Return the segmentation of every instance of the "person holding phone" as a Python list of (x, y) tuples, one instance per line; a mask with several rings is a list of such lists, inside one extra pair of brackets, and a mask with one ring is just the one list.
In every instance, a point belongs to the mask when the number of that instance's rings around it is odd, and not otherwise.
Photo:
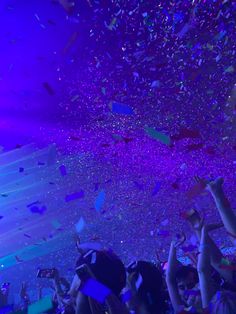
[(0, 308), (4, 307), (8, 305), (8, 299), (10, 284), (11, 283), (7, 282), (1, 285), (0, 294)]
[(113, 252), (106, 250), (88, 250), (82, 254), (77, 261), (76, 266), (76, 274), (73, 280), (70, 292), (71, 297), (75, 300), (75, 305), (76, 313), (81, 314), (103, 314), (107, 313), (112, 314), (128, 314), (128, 311), (125, 306), (119, 299), (119, 295), (121, 291), (125, 286), (126, 280), (126, 275), (125, 268), (122, 262)]

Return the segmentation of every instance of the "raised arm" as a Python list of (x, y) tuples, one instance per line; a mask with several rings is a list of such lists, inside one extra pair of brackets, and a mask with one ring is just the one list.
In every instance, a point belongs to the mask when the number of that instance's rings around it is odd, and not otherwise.
[(198, 177), (196, 177), (198, 181), (202, 184), (205, 184), (206, 188), (210, 193), (212, 196), (214, 200), (220, 215), (223, 223), (234, 245), (236, 245), (236, 217), (228, 200), (224, 193), (222, 185), (223, 185), (223, 178), (219, 177), (214, 181), (207, 181)]
[[(223, 256), (222, 252), (220, 250), (210, 236), (208, 236), (208, 253), (210, 257), (210, 262), (212, 267), (228, 282), (232, 284), (233, 284), (233, 271), (228, 269), (225, 269), (221, 268), (221, 264)], [(193, 209), (189, 211), (189, 216), (187, 213), (187, 219), (191, 226), (195, 232), (200, 242), (201, 238), (201, 233), (202, 229), (205, 225), (204, 220), (200, 215), (195, 209)], [(224, 225), (219, 224), (219, 227)]]
[(27, 309), (29, 304), (30, 304), (30, 300), (29, 296), (27, 292), (27, 283), (25, 282), (23, 282), (21, 286), (20, 294), (21, 302), (22, 300), (22, 305), (23, 309)]
[(211, 194), (214, 199), (220, 215), (223, 223), (227, 231), (233, 240), (234, 245), (236, 242), (236, 217), (228, 200), (224, 193), (222, 185), (223, 183), (223, 178), (217, 178), (216, 180), (211, 182), (207, 184), (207, 189)]
[(199, 282), (201, 293), (202, 303), (203, 309), (207, 309), (212, 298), (216, 291), (213, 284), (211, 277), (210, 259), (209, 248), (209, 242), (208, 229), (205, 225), (201, 231), (200, 249), (197, 268), (199, 277)]
[(166, 281), (169, 294), (172, 305), (176, 313), (180, 311), (184, 306), (184, 305), (178, 292), (178, 289), (175, 277), (176, 271), (179, 264), (179, 263), (176, 257), (176, 250), (177, 246), (175, 241), (172, 241), (171, 244), (169, 253), (167, 270), (166, 275)]

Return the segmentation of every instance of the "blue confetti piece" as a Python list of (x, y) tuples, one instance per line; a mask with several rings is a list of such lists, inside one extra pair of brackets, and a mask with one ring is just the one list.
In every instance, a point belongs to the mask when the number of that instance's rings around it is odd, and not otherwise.
[(53, 306), (52, 301), (50, 296), (48, 296), (28, 306), (28, 314), (39, 314), (49, 310), (52, 309)]
[(96, 211), (100, 211), (105, 201), (105, 191), (103, 190), (101, 190), (97, 197), (95, 201), (95, 205), (94, 203)]
[(111, 107), (113, 113), (128, 115), (134, 114), (133, 109), (129, 106), (128, 105), (116, 102), (112, 102), (111, 105), (112, 105), (112, 109)]
[(30, 207), (34, 205), (40, 204), (40, 202), (39, 201), (35, 201), (35, 202), (28, 204), (27, 207)]
[(65, 201), (68, 202), (78, 199), (83, 198), (84, 196), (84, 191), (82, 190), (78, 191), (80, 192), (76, 192), (65, 196)]
[(82, 216), (79, 221), (75, 226), (76, 227), (76, 231), (79, 233), (84, 229), (85, 225), (85, 221)]
[(153, 81), (151, 85), (151, 88), (159, 88), (160, 86), (160, 81), (156, 80), (157, 81)]
[(61, 223), (56, 219), (55, 219), (51, 222), (52, 226), (56, 229), (59, 229), (61, 227)]
[(111, 294), (111, 290), (107, 287), (101, 283), (96, 280), (92, 278), (90, 278), (82, 285), (81, 289), (80, 289), (83, 294), (92, 298), (101, 303), (104, 303), (107, 296)]
[(67, 171), (65, 165), (61, 165), (59, 168), (60, 172), (62, 176), (66, 176), (67, 175)]
[(215, 36), (215, 40), (219, 41), (223, 39), (227, 33), (227, 31), (223, 30), (225, 31), (221, 31)]
[(184, 16), (182, 13), (177, 12), (177, 14), (176, 12), (173, 16), (174, 22), (176, 24), (182, 20), (183, 20)]
[(158, 192), (160, 190), (160, 186), (161, 186), (160, 182), (157, 182), (153, 190), (152, 195), (153, 196), (155, 196)]
[(44, 213), (47, 209), (47, 207), (45, 206), (40, 207), (36, 206), (32, 206), (31, 208), (30, 206), (30, 211), (33, 213), (37, 213), (41, 215), (45, 214)]

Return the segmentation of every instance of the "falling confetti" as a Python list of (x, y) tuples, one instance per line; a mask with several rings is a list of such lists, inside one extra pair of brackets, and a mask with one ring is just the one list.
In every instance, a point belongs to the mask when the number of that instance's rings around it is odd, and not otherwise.
[(104, 190), (101, 190), (98, 195), (95, 201), (94, 206), (96, 210), (96, 211), (100, 211), (102, 208), (104, 204), (106, 195)]

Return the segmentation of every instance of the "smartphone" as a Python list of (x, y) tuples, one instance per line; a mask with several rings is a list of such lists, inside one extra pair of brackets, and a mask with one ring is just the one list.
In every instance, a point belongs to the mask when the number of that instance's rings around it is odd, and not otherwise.
[(50, 269), (39, 269), (37, 274), (37, 278), (46, 278), (51, 279), (55, 278), (56, 273), (56, 269), (54, 268)]

